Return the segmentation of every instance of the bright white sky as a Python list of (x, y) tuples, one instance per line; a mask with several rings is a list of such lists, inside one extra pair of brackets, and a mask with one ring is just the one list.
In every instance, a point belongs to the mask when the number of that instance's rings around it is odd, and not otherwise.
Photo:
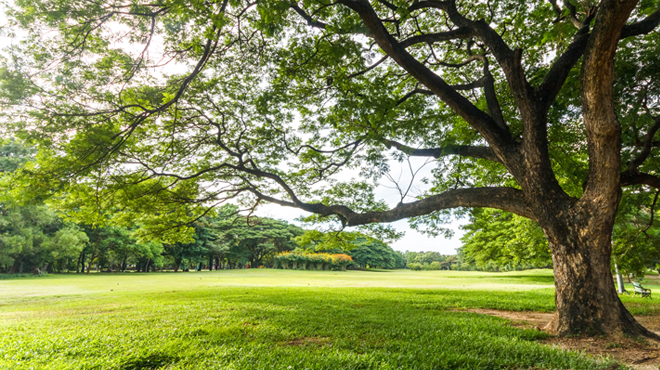
[[(458, 228), (468, 221), (464, 219), (454, 222), (446, 227), (454, 230), (454, 236), (450, 239), (446, 239), (442, 237), (433, 238), (419, 233), (409, 227), (407, 221), (403, 220), (392, 223), (396, 230), (405, 232), (405, 236), (391, 245), (393, 249), (401, 251), (436, 251), (442, 254), (456, 254), (456, 248), (463, 246), (459, 238), (465, 233)], [(294, 208), (285, 207), (273, 204), (269, 204), (261, 207), (256, 213), (261, 216), (281, 219), (289, 222), (296, 223), (294, 219), (306, 213), (305, 212)]]
[[(405, 236), (391, 245), (395, 250), (404, 251), (435, 251), (444, 254), (456, 254), (456, 249), (462, 246), (460, 238), (464, 233), (459, 227), (467, 223), (467, 219), (462, 219), (443, 226), (454, 231), (454, 235), (450, 240), (441, 236), (436, 238), (430, 237), (411, 229), (405, 219), (390, 224), (399, 232), (405, 232)], [(296, 208), (285, 207), (274, 204), (260, 206), (256, 213), (260, 216), (281, 219), (289, 222), (296, 223), (295, 218), (309, 214)], [(423, 167), (426, 158), (411, 158), (413, 172), (422, 167), (416, 176), (409, 194), (413, 197), (423, 192), (425, 188), (419, 188), (423, 177), (430, 178), (434, 164), (430, 163)], [(381, 185), (376, 190), (376, 199), (384, 200), (393, 208), (400, 200), (400, 196), (397, 190), (387, 180), (383, 180)], [(392, 178), (399, 180), (399, 186), (404, 189), (408, 187), (411, 177), (407, 163), (400, 164), (391, 160), (390, 165)], [(343, 179), (350, 180), (351, 172), (346, 172)], [(405, 202), (410, 202), (415, 200), (408, 197)]]

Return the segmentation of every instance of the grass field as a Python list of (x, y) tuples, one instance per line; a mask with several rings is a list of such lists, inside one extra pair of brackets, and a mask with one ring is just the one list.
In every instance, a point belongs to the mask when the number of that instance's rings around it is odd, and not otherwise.
[[(46, 277), (0, 280), (0, 369), (360, 369), (604, 369), (612, 365), (612, 360), (590, 358), (583, 354), (563, 351), (535, 343), (546, 336), (543, 332), (512, 327), (503, 319), (454, 310), (466, 308), (545, 311), (554, 311), (553, 282), (551, 271), (495, 273), (440, 271), (430, 272), (302, 271), (254, 269), (206, 272), (131, 274), (51, 275)], [(659, 314), (660, 308), (657, 299), (623, 298), (634, 314)]]

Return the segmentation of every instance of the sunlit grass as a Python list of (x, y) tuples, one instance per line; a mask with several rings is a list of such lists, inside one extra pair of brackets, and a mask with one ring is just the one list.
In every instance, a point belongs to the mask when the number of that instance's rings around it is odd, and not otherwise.
[[(396, 271), (387, 273), (357, 271), (341, 272), (262, 270), (254, 269), (196, 273), (55, 275), (37, 279), (0, 280), (0, 369), (290, 369), (370, 369), (505, 369), (514, 368), (593, 369), (606, 368), (612, 363), (540, 345), (534, 341), (547, 336), (541, 331), (516, 329), (502, 319), (453, 310), (464, 308), (488, 308), (510, 310), (552, 311), (554, 307), (552, 275), (550, 271), (530, 271), (506, 273)], [(651, 302), (636, 298), (627, 299), (643, 308)]]

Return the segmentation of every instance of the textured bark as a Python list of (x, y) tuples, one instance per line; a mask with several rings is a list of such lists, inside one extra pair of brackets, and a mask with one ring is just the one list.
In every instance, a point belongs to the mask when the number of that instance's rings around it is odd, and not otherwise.
[[(611, 246), (610, 235), (592, 230), (611, 228), (614, 220), (613, 215), (600, 216), (575, 214), (567, 218), (570, 222), (562, 227), (557, 227), (551, 230), (544, 229), (552, 248), (556, 292), (555, 297), (557, 311), (552, 321), (547, 328), (558, 335), (604, 334), (617, 337), (628, 335), (637, 336), (641, 335), (654, 338), (659, 338), (639, 324), (623, 305), (616, 291), (610, 267)], [(593, 225), (599, 223), (599, 228)]]

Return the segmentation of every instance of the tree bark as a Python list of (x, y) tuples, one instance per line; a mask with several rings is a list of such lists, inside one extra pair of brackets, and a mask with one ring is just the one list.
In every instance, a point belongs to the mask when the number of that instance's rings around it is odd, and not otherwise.
[[(615, 288), (611, 271), (611, 230), (614, 220), (614, 212), (607, 216), (589, 215), (575, 215), (562, 227), (544, 228), (552, 249), (556, 291), (555, 295), (556, 313), (552, 321), (546, 328), (558, 335), (585, 335), (604, 334), (617, 337), (627, 335), (657, 337), (638, 323), (624, 306), (618, 296)], [(602, 231), (609, 229), (610, 233)]]

